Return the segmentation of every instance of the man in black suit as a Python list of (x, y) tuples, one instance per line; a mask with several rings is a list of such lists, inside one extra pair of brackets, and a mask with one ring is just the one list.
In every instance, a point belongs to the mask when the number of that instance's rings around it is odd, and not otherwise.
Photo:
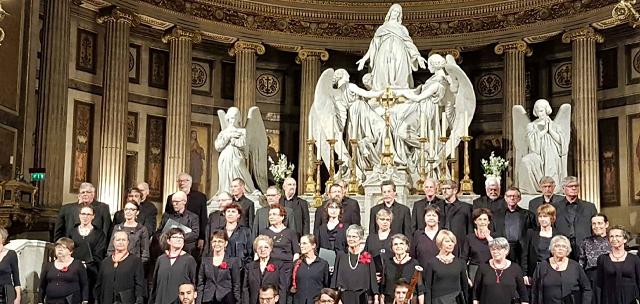
[[(153, 204), (153, 203), (146, 200), (149, 193), (149, 188), (147, 183), (143, 182), (138, 185), (138, 187), (129, 188), (127, 195), (127, 202), (131, 201), (137, 203), (139, 206), (139, 213), (135, 220), (146, 228), (150, 236), (152, 235), (156, 228), (157, 209)], [(124, 223), (125, 222), (124, 215), (124, 210), (120, 209), (114, 214), (113, 221), (113, 226)]]
[[(184, 233), (184, 246), (183, 250), (193, 255), (198, 241), (199, 240), (200, 230), (199, 219), (197, 215), (186, 208), (188, 201), (188, 195), (182, 191), (177, 191), (170, 196), (171, 201), (172, 211), (164, 213), (160, 224), (156, 232), (156, 236), (159, 236), (168, 229), (175, 227), (179, 224), (188, 228), (192, 231)], [(167, 227), (169, 220), (173, 220), (177, 224)]]
[[(263, 230), (270, 227), (269, 216), (269, 212), (272, 206), (279, 204), (281, 196), (280, 191), (276, 186), (270, 186), (266, 191), (265, 195), (266, 195), (268, 206), (258, 209), (254, 218), (252, 234), (253, 238), (257, 237)], [(293, 209), (289, 207), (285, 207), (286, 215), (283, 221), (284, 225), (295, 232), (298, 225), (295, 218)]]
[[(240, 219), (239, 224), (251, 229), (254, 221), (255, 211), (255, 204), (252, 200), (248, 199), (245, 195), (245, 181), (241, 178), (234, 178), (231, 183), (231, 187), (230, 191), (233, 196), (233, 201), (241, 206), (243, 215)], [(219, 190), (225, 190), (224, 188)]]
[[(466, 235), (473, 232), (473, 225), (471, 217), (472, 211), (472, 206), (457, 199), (457, 196), (459, 187), (457, 181), (447, 180), (441, 184), (441, 188), (444, 200), (436, 203), (440, 210), (440, 227), (451, 231), (456, 236), (457, 244), (460, 244), (465, 239)], [(460, 253), (460, 246), (456, 245), (455, 254), (458, 257)]]
[(53, 238), (52, 242), (62, 237), (68, 237), (75, 226), (80, 223), (79, 216), (81, 207), (89, 205), (94, 209), (95, 216), (91, 224), (106, 235), (110, 233), (112, 224), (109, 206), (105, 203), (99, 202), (95, 200), (95, 188), (91, 183), (85, 182), (79, 186), (78, 203), (70, 203), (62, 205), (59, 211), (54, 228)]
[(327, 218), (325, 210), (326, 204), (331, 201), (338, 201), (342, 203), (343, 213), (342, 223), (348, 227), (353, 224), (360, 225), (361, 218), (360, 213), (360, 207), (357, 201), (353, 199), (344, 196), (345, 192), (343, 187), (339, 183), (335, 183), (330, 186), (328, 193), (330, 199), (323, 202), (322, 206), (316, 209), (314, 220), (314, 231), (316, 231), (320, 225), (327, 222)]
[[(197, 244), (198, 249), (202, 250), (206, 238), (205, 233), (208, 219), (207, 204), (207, 199), (206, 195), (198, 191), (192, 189), (192, 177), (186, 173), (180, 173), (178, 176), (177, 185), (179, 189), (187, 195), (187, 200), (186, 209), (198, 216), (199, 228), (199, 232)], [(165, 213), (170, 213), (174, 212), (172, 205), (172, 194), (167, 197), (165, 209)]]
[[(555, 180), (552, 177), (546, 176), (540, 180), (539, 185), (539, 189), (542, 194), (541, 196), (533, 198), (529, 203), (529, 207), (528, 210), (533, 213), (537, 217), (537, 211), (538, 207), (544, 204), (548, 204), (557, 203), (563, 200), (563, 196), (554, 194), (556, 186)], [(537, 220), (533, 223), (537, 226)]]
[(486, 195), (476, 199), (473, 202), (473, 209), (484, 208), (491, 210), (494, 213), (499, 209), (503, 208), (505, 203), (503, 198), (500, 195), (501, 189), (500, 182), (497, 178), (493, 177), (488, 177), (485, 182), (485, 187)]
[(299, 238), (303, 235), (310, 233), (310, 225), (309, 204), (306, 200), (302, 199), (296, 195), (297, 185), (296, 180), (291, 177), (289, 177), (284, 180), (283, 185), (284, 196), (281, 197), (279, 201), (282, 206), (291, 208), (293, 210), (293, 214), (287, 216), (293, 216), (296, 224), (295, 228), (298, 238)]
[(410, 209), (406, 206), (397, 202), (396, 200), (396, 186), (392, 181), (388, 180), (381, 183), (382, 201), (381, 203), (371, 208), (370, 216), (369, 231), (370, 234), (374, 234), (378, 232), (378, 228), (375, 217), (378, 211), (384, 208), (392, 212), (393, 217), (391, 222), (390, 235), (398, 233), (404, 234), (406, 236), (412, 236)]
[(582, 200), (578, 198), (580, 187), (578, 180), (575, 176), (568, 176), (563, 179), (562, 183), (563, 191), (565, 195), (564, 199), (553, 206), (556, 208), (557, 215), (555, 224), (559, 233), (569, 238), (572, 248), (570, 258), (576, 260), (579, 255), (579, 246), (583, 240), (591, 235), (591, 219), (597, 212), (595, 205), (590, 202)]
[(515, 187), (510, 187), (505, 193), (505, 208), (500, 209), (499, 212), (493, 214), (493, 220), (496, 236), (504, 237), (509, 241), (510, 249), (508, 258), (513, 262), (520, 264), (527, 261), (521, 261), (522, 250), (528, 229), (533, 228), (533, 214), (529, 211), (517, 205), (521, 200), (521, 194), (519, 189)]
[(425, 219), (424, 221), (425, 208), (429, 206), (434, 205), (442, 200), (436, 196), (438, 189), (438, 181), (432, 178), (427, 178), (424, 185), (425, 198), (419, 200), (414, 203), (411, 214), (412, 216), (412, 230), (414, 231), (421, 230), (425, 228)]

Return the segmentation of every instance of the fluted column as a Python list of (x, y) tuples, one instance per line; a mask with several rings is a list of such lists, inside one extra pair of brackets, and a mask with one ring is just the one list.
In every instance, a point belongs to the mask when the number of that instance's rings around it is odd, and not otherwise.
[[(514, 146), (513, 148), (513, 134), (512, 109), (514, 105), (521, 105), (527, 108), (525, 101), (525, 55), (529, 56), (533, 53), (524, 41), (513, 41), (511, 42), (501, 43), (495, 46), (494, 50), (497, 55), (504, 55), (504, 87), (503, 91), (504, 98), (502, 135), (506, 158), (513, 165)], [(509, 186), (513, 183), (513, 166), (509, 166), (506, 173), (506, 185)]]
[(302, 65), (300, 113), (299, 140), (298, 175), (298, 190), (301, 194), (304, 190), (304, 182), (306, 178), (306, 172), (308, 168), (308, 159), (309, 155), (306, 144), (306, 140), (310, 139), (308, 135), (309, 113), (314, 99), (315, 87), (320, 75), (321, 61), (326, 61), (329, 57), (328, 52), (324, 50), (308, 49), (301, 49), (295, 61)]
[(201, 42), (201, 37), (199, 33), (178, 27), (174, 27), (166, 32), (162, 39), (166, 43), (170, 44), (167, 118), (167, 123), (165, 145), (165, 167), (163, 187), (164, 197), (178, 190), (176, 182), (179, 173), (189, 171), (189, 152), (191, 117), (191, 84), (192, 44)]
[(128, 87), (129, 37), (130, 27), (137, 23), (137, 18), (132, 12), (115, 7), (109, 7), (100, 11), (97, 21), (105, 26), (105, 46), (103, 84), (103, 95), (101, 109), (100, 140), (100, 163), (98, 179), (98, 199), (108, 204), (112, 213), (120, 209), (120, 203), (124, 196), (125, 165), (126, 155), (126, 122), (128, 99)]
[(592, 28), (588, 27), (567, 32), (562, 36), (563, 43), (572, 43), (572, 89), (573, 113), (572, 118), (575, 135), (572, 140), (575, 144), (575, 171), (580, 184), (580, 198), (593, 202), (599, 209), (600, 203), (600, 192), (598, 150), (597, 83), (596, 44), (604, 41), (603, 36), (597, 33)]
[(37, 145), (37, 166), (46, 168), (46, 178), (42, 185), (41, 203), (48, 208), (62, 205), (64, 186), (65, 146), (66, 125), (67, 121), (68, 88), (69, 34), (70, 13), (69, 0), (46, 1), (46, 11), (44, 15), (44, 31), (42, 51), (42, 59), (39, 86), (38, 136)]
[(244, 41), (241, 40), (236, 42), (233, 47), (229, 50), (229, 54), (236, 57), (235, 68), (234, 105), (239, 108), (242, 115), (242, 119), (246, 119), (248, 109), (256, 104), (256, 61), (257, 55), (261, 55), (265, 53), (265, 48), (262, 44), (254, 42)]

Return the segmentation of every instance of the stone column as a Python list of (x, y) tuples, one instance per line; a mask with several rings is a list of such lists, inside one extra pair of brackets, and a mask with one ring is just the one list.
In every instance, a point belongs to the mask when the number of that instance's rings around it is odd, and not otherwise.
[(309, 165), (308, 160), (309, 155), (306, 144), (306, 140), (309, 139), (308, 132), (309, 114), (314, 98), (315, 88), (320, 75), (321, 61), (326, 61), (329, 57), (328, 52), (324, 50), (308, 49), (303, 49), (298, 52), (296, 62), (302, 65), (300, 113), (299, 140), (298, 175), (298, 193), (303, 193)]
[(598, 152), (598, 127), (597, 83), (596, 44), (604, 41), (603, 36), (595, 32), (592, 28), (588, 27), (567, 32), (562, 36), (563, 43), (572, 43), (572, 91), (573, 111), (572, 120), (576, 136), (572, 136), (572, 141), (575, 145), (575, 171), (580, 184), (580, 198), (595, 203), (599, 210), (600, 204), (600, 192)]
[(129, 36), (130, 28), (137, 23), (137, 17), (132, 12), (112, 6), (100, 11), (97, 21), (105, 26), (105, 47), (103, 83), (103, 95), (101, 109), (100, 140), (100, 154), (97, 199), (108, 204), (112, 213), (119, 209), (124, 196), (125, 165), (126, 157), (126, 123), (128, 100), (128, 88)]
[(259, 43), (239, 40), (235, 43), (233, 47), (229, 50), (229, 54), (236, 57), (235, 69), (234, 106), (238, 107), (242, 115), (242, 120), (246, 119), (249, 108), (256, 105), (256, 55), (263, 55), (265, 52), (265, 47)]
[(170, 44), (168, 93), (167, 114), (167, 123), (165, 145), (165, 163), (163, 187), (164, 197), (178, 190), (176, 182), (178, 175), (183, 172), (189, 172), (189, 154), (191, 115), (191, 87), (192, 44), (201, 42), (201, 34), (178, 27), (173, 27), (164, 34), (162, 41)]
[[(525, 55), (529, 56), (533, 53), (524, 41), (513, 41), (511, 42), (501, 43), (495, 46), (494, 50), (497, 55), (504, 55), (504, 87), (503, 92), (504, 98), (502, 136), (506, 159), (510, 164), (514, 164), (513, 159), (513, 140), (512, 109), (514, 105), (521, 105), (527, 108), (525, 101)], [(511, 165), (506, 173), (506, 187), (511, 186), (513, 182), (513, 168)]]
[(42, 185), (41, 203), (47, 207), (56, 207), (62, 204), (64, 188), (65, 144), (64, 140), (66, 133), (68, 94), (69, 27), (70, 19), (70, 13), (69, 0), (47, 1), (46, 6), (42, 52), (42, 58), (39, 87), (38, 133), (36, 166), (46, 168), (46, 178)]

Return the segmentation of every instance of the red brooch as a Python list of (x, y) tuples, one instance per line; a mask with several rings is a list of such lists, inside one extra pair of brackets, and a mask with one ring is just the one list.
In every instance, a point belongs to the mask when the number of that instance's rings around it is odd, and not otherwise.
[(358, 262), (364, 264), (370, 264), (372, 260), (372, 258), (371, 254), (365, 251), (363, 251), (360, 256)]
[(224, 261), (223, 260), (219, 266), (218, 265), (219, 269), (227, 269), (229, 268), (228, 264)]
[(63, 267), (60, 271), (63, 272), (67, 272), (69, 270), (68, 266)]
[(266, 271), (270, 272), (274, 272), (276, 269), (275, 265), (271, 263), (266, 266)]

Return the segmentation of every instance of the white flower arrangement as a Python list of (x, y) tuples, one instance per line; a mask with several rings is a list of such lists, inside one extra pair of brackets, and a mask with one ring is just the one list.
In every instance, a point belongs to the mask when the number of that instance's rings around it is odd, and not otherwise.
[(500, 177), (502, 172), (509, 166), (509, 162), (503, 158), (499, 156), (495, 156), (493, 151), (492, 151), (488, 161), (484, 159), (481, 160), (481, 162), (485, 177), (491, 176), (495, 176)]
[(281, 186), (285, 178), (291, 177), (292, 174), (295, 167), (294, 163), (289, 163), (285, 154), (280, 154), (277, 164), (269, 157), (269, 161), (270, 165), (269, 170), (273, 176), (274, 180), (278, 186)]

